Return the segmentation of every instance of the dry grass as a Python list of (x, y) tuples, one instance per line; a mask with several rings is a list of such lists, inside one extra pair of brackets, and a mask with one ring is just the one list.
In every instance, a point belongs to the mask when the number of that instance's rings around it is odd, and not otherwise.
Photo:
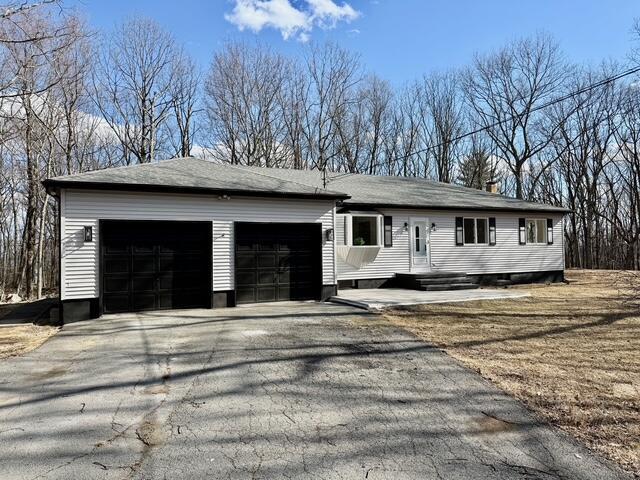
[(23, 324), (21, 325), (0, 325), (0, 358), (6, 358), (21, 355), (31, 351), (37, 348), (53, 335), (58, 332), (59, 328), (50, 326), (39, 326), (31, 324)]
[(530, 292), (532, 296), (524, 299), (429, 305), (388, 311), (385, 316), (392, 322), (409, 330), (444, 349), (453, 356), (522, 401), (542, 418), (570, 433), (595, 450), (616, 461), (624, 468), (640, 476), (640, 310), (621, 289), (624, 273), (609, 271), (574, 271), (567, 271), (568, 284), (520, 287)]

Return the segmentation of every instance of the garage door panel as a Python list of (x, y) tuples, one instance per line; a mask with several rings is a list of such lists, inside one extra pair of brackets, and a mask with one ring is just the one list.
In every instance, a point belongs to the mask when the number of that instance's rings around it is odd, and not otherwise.
[(253, 284), (257, 283), (257, 272), (254, 270), (238, 270), (236, 274), (237, 282), (242, 285), (245, 284)]
[(236, 287), (236, 303), (252, 303), (256, 302), (255, 289), (252, 287)]
[(276, 286), (270, 286), (266, 287), (264, 286), (258, 286), (257, 289), (257, 295), (256, 302), (267, 302), (277, 300), (276, 293)]
[(199, 286), (207, 283), (208, 279), (206, 274), (201, 272), (179, 272), (175, 273), (161, 273), (158, 278), (158, 290), (174, 290), (183, 289), (187, 286), (192, 285), (197, 289), (203, 289)]
[(137, 292), (132, 295), (132, 308), (134, 311), (149, 310), (153, 310), (158, 308), (157, 305), (156, 293), (141, 293)]
[(156, 268), (156, 257), (153, 255), (138, 255), (134, 254), (132, 258), (132, 273), (151, 273), (155, 272)]
[(130, 257), (121, 255), (110, 255), (105, 257), (103, 264), (104, 266), (104, 272), (108, 274), (129, 273), (130, 263)]
[(154, 274), (147, 275), (136, 275), (131, 278), (131, 286), (133, 291), (140, 292), (154, 292), (156, 288), (156, 278)]
[(128, 254), (130, 246), (126, 243), (126, 239), (118, 239), (112, 241), (114, 242), (105, 247), (105, 254)]
[(253, 251), (250, 253), (238, 252), (236, 258), (236, 268), (241, 269), (251, 269), (256, 268), (257, 264), (257, 260)]
[(237, 223), (235, 233), (236, 243), (236, 303), (262, 302), (295, 299), (318, 299), (321, 283), (321, 229), (319, 224), (283, 224)]
[(109, 276), (104, 278), (104, 284), (103, 288), (106, 293), (127, 293), (129, 288), (129, 275), (120, 275), (118, 276)]
[(271, 253), (259, 252), (257, 255), (257, 268), (274, 268), (277, 264), (277, 257), (275, 253)]
[(197, 254), (161, 254), (159, 257), (159, 269), (161, 272), (166, 271), (181, 272), (200, 271), (202, 268), (202, 253)]
[(126, 294), (112, 294), (108, 296), (105, 296), (103, 306), (105, 312), (124, 312), (130, 310), (130, 296), (127, 292)]
[(210, 307), (211, 299), (211, 237), (212, 231), (210, 222), (118, 221), (101, 221), (102, 261), (102, 277), (101, 288), (104, 313), (174, 308)]
[(276, 278), (277, 272), (274, 270), (266, 270), (264, 271), (259, 271), (257, 277), (258, 275), (257, 283), (262, 285), (266, 284), (270, 284), (272, 285), (277, 283)]

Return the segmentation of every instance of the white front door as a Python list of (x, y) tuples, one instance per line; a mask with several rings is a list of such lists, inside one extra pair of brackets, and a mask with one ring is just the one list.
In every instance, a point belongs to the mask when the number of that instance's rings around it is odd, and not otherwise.
[(412, 271), (426, 271), (430, 270), (429, 253), (429, 240), (428, 219), (424, 218), (411, 218), (410, 222), (411, 258), (411, 267)]

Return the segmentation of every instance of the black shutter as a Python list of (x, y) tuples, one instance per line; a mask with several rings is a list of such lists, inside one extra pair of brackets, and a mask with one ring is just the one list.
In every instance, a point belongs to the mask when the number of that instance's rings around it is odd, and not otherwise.
[(392, 216), (384, 216), (383, 219), (384, 229), (383, 233), (384, 237), (384, 247), (393, 247), (393, 239), (392, 220)]
[(553, 219), (548, 218), (550, 219), (547, 219), (547, 244), (549, 245), (553, 244)]
[(490, 217), (489, 220), (489, 245), (492, 245), (490, 246), (496, 245), (496, 218), (494, 217)]
[(455, 220), (455, 238), (456, 246), (460, 246), (463, 245), (463, 217), (456, 217)]
[(526, 219), (524, 218), (519, 218), (519, 244), (521, 245), (525, 245), (526, 243)]

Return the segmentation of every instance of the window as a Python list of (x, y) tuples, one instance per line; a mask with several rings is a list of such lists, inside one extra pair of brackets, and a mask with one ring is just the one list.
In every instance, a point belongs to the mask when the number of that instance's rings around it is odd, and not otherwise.
[[(339, 214), (336, 219), (336, 224), (339, 230), (338, 233), (339, 244), (347, 246), (361, 247), (372, 246), (381, 246), (383, 237), (382, 215), (374, 214)], [(339, 240), (344, 238), (344, 243)], [(389, 235), (392, 231), (389, 227)], [(385, 228), (385, 237), (387, 236)]]
[(476, 243), (475, 238), (475, 219), (471, 218), (464, 218), (464, 244), (472, 244)]
[(464, 244), (489, 244), (489, 234), (488, 218), (464, 218), (463, 224), (464, 230)]
[(547, 244), (547, 223), (546, 219), (526, 219), (526, 244)]
[(378, 245), (377, 231), (378, 229), (378, 218), (374, 216), (352, 216), (352, 246), (369, 246)]
[(476, 219), (477, 243), (484, 244), (488, 243), (488, 222), (486, 218), (480, 218)]

